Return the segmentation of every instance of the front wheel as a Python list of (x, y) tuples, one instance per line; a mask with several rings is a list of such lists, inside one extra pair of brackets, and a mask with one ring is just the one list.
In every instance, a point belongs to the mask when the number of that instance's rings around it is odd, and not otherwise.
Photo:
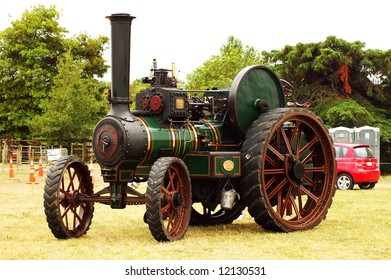
[(91, 224), (94, 210), (93, 202), (87, 202), (79, 201), (78, 196), (84, 194), (89, 195), (93, 195), (93, 186), (91, 177), (87, 165), (80, 159), (74, 156), (65, 156), (56, 161), (50, 168), (45, 182), (44, 191), (44, 205), (47, 223), (53, 234), (56, 238), (63, 239), (82, 236), (87, 232)]
[(152, 167), (149, 176), (146, 197), (146, 209), (145, 219), (149, 226), (151, 233), (156, 240), (160, 242), (180, 240), (186, 232), (189, 224), (192, 204), (190, 176), (187, 167), (181, 159), (172, 157), (162, 157), (157, 160)]
[(345, 173), (340, 173), (342, 174), (338, 174), (337, 178), (336, 185), (339, 190), (349, 190), (353, 189), (354, 183), (353, 179), (349, 174)]

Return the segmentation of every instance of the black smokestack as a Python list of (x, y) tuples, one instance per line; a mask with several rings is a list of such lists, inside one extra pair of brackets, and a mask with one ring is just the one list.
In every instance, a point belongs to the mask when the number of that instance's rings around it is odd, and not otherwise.
[(130, 54), (131, 32), (131, 26), (132, 20), (136, 17), (133, 17), (128, 14), (124, 14), (113, 14), (107, 17), (111, 22), (111, 38), (112, 60), (112, 78), (111, 101), (110, 99), (111, 107), (109, 114), (115, 116), (132, 121), (136, 120), (130, 112), (129, 105), (131, 102), (129, 98), (130, 68)]

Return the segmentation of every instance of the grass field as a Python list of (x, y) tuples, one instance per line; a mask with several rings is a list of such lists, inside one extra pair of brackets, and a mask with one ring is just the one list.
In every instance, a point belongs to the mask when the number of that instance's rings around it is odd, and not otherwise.
[[(147, 226), (143, 221), (145, 206), (131, 206), (121, 210), (114, 210), (105, 205), (96, 204), (91, 227), (86, 235), (78, 239), (58, 240), (51, 233), (46, 222), (43, 207), (43, 187), (45, 178), (36, 176), (37, 184), (26, 184), (29, 175), (27, 171), (21, 172), (15, 171), (15, 179), (8, 179), (9, 175), (8, 171), (0, 171), (0, 223), (1, 227), (0, 238), (0, 260), (251, 260), (391, 260), (391, 176), (384, 176), (373, 190), (359, 190), (357, 186), (352, 191), (337, 191), (327, 217), (321, 224), (312, 230), (287, 234), (267, 232), (257, 225), (246, 212), (243, 220), (237, 221), (230, 225), (207, 227), (189, 227), (184, 239), (170, 243), (158, 243), (152, 237)], [(95, 181), (98, 189), (105, 186), (95, 168)]]

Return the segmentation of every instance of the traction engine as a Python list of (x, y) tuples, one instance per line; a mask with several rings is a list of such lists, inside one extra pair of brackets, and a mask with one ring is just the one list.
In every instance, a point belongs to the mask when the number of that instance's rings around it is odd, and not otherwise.
[[(95, 157), (101, 168), (101, 175), (108, 186), (96, 192), (87, 164), (75, 156), (62, 157), (50, 167), (45, 184), (44, 204), (48, 225), (55, 237), (62, 239), (83, 236), (90, 228), (95, 203), (107, 204), (114, 209), (122, 209), (129, 205), (146, 204), (144, 220), (148, 225), (153, 237), (158, 241), (174, 241), (182, 238), (189, 226), (206, 226), (233, 223), (246, 207), (256, 223), (267, 230), (285, 232), (304, 230), (315, 227), (325, 218), (335, 192), (335, 174), (336, 166), (333, 145), (327, 130), (320, 119), (313, 113), (299, 104), (285, 101), (293, 92), (291, 85), (278, 77), (271, 69), (260, 65), (248, 66), (238, 73), (229, 89), (219, 90), (188, 91), (177, 88), (175, 76), (169, 77), (169, 70), (154, 68), (153, 78), (143, 79), (152, 86), (136, 95), (136, 110), (130, 110), (129, 83), (131, 22), (135, 18), (127, 14), (114, 14), (107, 17), (111, 21), (112, 67), (112, 84), (109, 113), (97, 124), (93, 134), (93, 149)], [(146, 182), (146, 190), (141, 193), (136, 186), (141, 182)]]

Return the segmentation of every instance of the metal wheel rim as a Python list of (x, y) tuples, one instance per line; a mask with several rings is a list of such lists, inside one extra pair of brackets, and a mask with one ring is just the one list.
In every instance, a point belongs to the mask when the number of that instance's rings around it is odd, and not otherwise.
[[(317, 118), (306, 112), (295, 112), (280, 119), (271, 130), (267, 141), (263, 148), (263, 156), (261, 161), (262, 183), (261, 191), (263, 192), (266, 202), (277, 220), (289, 230), (298, 230), (310, 228), (316, 225), (331, 203), (332, 198), (334, 194), (335, 164), (331, 142), (327, 137), (318, 137), (318, 135), (328, 135), (324, 127)], [(287, 156), (301, 163), (304, 169), (305, 175), (301, 178), (302, 182), (289, 173), (290, 167), (286, 165)], [(292, 134), (288, 136), (284, 129), (287, 125), (292, 127)], [(307, 145), (301, 139), (306, 138)]]
[(71, 235), (76, 237), (82, 235), (89, 226), (93, 215), (92, 206), (92, 202), (80, 202), (78, 199), (78, 195), (83, 194), (92, 194), (92, 187), (85, 183), (84, 175), (86, 177), (84, 168), (76, 162), (75, 162), (68, 165), (64, 170), (61, 176), (58, 189), (58, 208), (60, 215), (59, 217), (63, 226)]
[(337, 180), (337, 185), (338, 189), (343, 190), (348, 190), (351, 186), (351, 180), (345, 175), (341, 175), (343, 176), (339, 176)]
[[(191, 208), (191, 194), (189, 190), (189, 183), (181, 176), (182, 172), (181, 170), (182, 166), (176, 163), (173, 163), (167, 167), (167, 171), (162, 181), (160, 203), (160, 217), (162, 224), (162, 226), (167, 236), (169, 236), (174, 239), (182, 237), (187, 229), (187, 225), (189, 224)], [(178, 193), (181, 197), (182, 201), (180, 205), (178, 205)]]

